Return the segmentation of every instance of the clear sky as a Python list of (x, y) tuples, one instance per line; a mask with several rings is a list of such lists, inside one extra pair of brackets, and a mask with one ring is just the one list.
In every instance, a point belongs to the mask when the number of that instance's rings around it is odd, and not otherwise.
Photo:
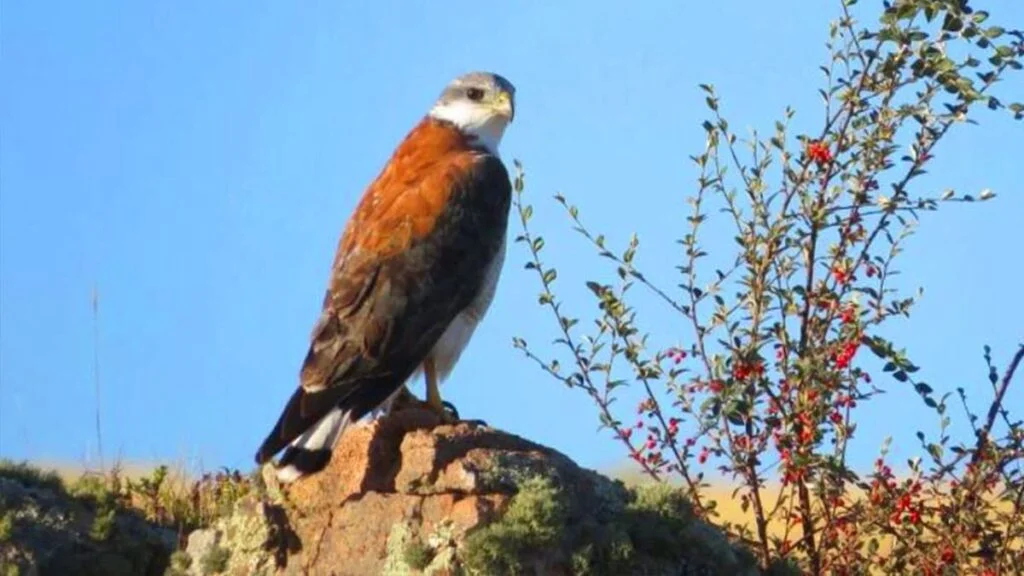
[[(619, 247), (634, 229), (643, 241), (638, 264), (669, 283), (695, 172), (687, 158), (703, 146), (703, 97), (696, 84), (715, 83), (733, 127), (769, 130), (788, 103), (797, 108), (796, 128), (818, 130), (824, 40), (838, 2), (646, 2), (631, 8), (612, 2), (448, 2), (4, 2), (2, 12), (0, 236), (0, 456), (81, 462), (95, 459), (91, 291), (98, 286), (102, 424), (106, 459), (187, 461), (191, 465), (251, 468), (253, 454), (291, 392), (319, 308), (337, 237), (367, 183), (451, 77), (474, 68), (500, 72), (517, 85), (518, 111), (502, 147), (503, 157), (524, 162), (537, 231), (547, 236), (546, 258), (560, 269), (559, 285), (577, 316), (595, 310), (581, 283), (592, 276), (612, 273), (572, 232), (550, 196), (561, 191), (580, 207), (584, 218)], [(1020, 295), (1024, 124), (984, 110), (977, 126), (963, 128), (941, 147), (925, 187), (996, 191), (998, 200), (929, 214), (903, 259), (904, 282), (926, 290), (912, 318), (891, 328), (935, 389), (985, 389), (981, 346), (990, 343), (1001, 369), (1024, 334)], [(536, 304), (536, 279), (523, 269), (525, 247), (513, 244), (492, 310), (443, 391), (462, 413), (562, 450), (586, 466), (603, 467), (624, 459), (619, 445), (596, 433), (597, 418), (587, 398), (542, 375), (510, 343), (517, 335), (542, 348), (556, 327)], [(868, 463), (886, 434), (897, 435), (897, 450), (913, 447), (915, 429), (935, 430), (934, 421), (914, 393), (878, 378), (893, 394), (865, 412), (853, 461)], [(681, 321), (652, 307), (641, 314), (660, 343), (686, 338)], [(1024, 26), (1024, 3), (990, 2), (1001, 24)], [(1001, 89), (1024, 98), (1021, 74)], [(1024, 379), (1009, 399), (1024, 408)], [(733, 250), (730, 242), (709, 249)]]

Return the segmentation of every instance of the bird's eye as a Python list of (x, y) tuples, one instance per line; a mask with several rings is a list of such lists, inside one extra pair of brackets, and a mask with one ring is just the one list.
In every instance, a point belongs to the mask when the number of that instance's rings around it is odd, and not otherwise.
[(484, 94), (484, 90), (478, 88), (472, 87), (474, 88), (468, 88), (466, 92), (466, 96), (473, 101), (479, 101), (483, 98)]

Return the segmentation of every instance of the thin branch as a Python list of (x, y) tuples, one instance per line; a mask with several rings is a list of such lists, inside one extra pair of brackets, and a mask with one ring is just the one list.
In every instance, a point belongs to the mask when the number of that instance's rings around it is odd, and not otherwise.
[(976, 446), (971, 462), (976, 463), (980, 460), (984, 450), (984, 446), (987, 441), (995, 422), (997, 416), (1002, 405), (1004, 397), (1016, 370), (1018, 366), (1024, 357), (1024, 345), (1021, 345), (1018, 349), (1013, 358), (1001, 381), (993, 401), (990, 406), (984, 427), (979, 432)]

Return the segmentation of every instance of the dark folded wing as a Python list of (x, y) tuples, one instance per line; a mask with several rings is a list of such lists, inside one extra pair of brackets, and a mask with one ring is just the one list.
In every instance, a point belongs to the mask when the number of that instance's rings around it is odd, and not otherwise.
[(506, 232), (511, 190), (507, 170), (496, 157), (466, 152), (472, 155), (435, 168), (446, 172), (440, 181), (446, 190), (408, 190), (394, 193), (422, 195), (405, 203), (420, 210), (397, 209), (369, 221), (352, 220), (348, 228), (359, 227), (358, 237), (364, 240), (341, 245), (321, 315), (313, 331), (310, 347), (301, 370), (301, 384), (261, 448), (257, 461), (265, 461), (333, 409), (339, 406), (357, 420), (389, 397), (414, 372), (457, 314), (467, 307), (481, 289), (488, 266), (497, 253)]

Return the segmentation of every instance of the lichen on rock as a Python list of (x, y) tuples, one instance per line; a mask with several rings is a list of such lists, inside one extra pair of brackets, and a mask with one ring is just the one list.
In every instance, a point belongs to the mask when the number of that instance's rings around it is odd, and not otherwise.
[(381, 574), (385, 576), (409, 576), (414, 575), (439, 576), (457, 573), (456, 542), (452, 536), (451, 523), (442, 522), (429, 534), (419, 534), (411, 522), (400, 522), (393, 526), (387, 542), (387, 554)]
[(290, 543), (286, 529), (280, 525), (281, 512), (277, 505), (269, 500), (261, 492), (255, 492), (237, 500), (231, 513), (220, 518), (210, 527), (193, 531), (189, 536), (186, 548), (181, 552), (184, 566), (179, 569), (181, 573), (193, 576), (206, 576), (212, 574), (224, 574), (233, 576), (268, 575), (277, 572), (280, 557)]

